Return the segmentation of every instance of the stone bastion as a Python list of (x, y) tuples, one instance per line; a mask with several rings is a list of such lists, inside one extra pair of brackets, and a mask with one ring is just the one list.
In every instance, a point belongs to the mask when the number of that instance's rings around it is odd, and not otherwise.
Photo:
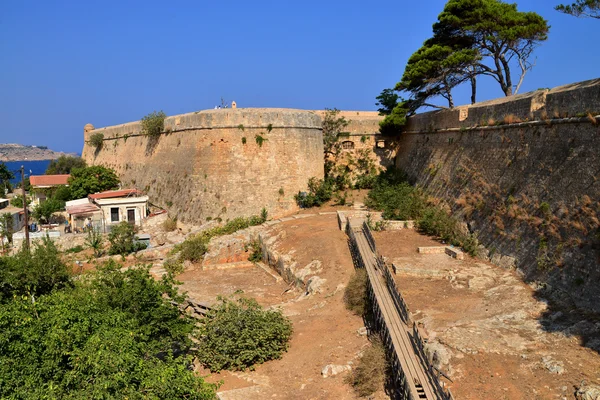
[[(199, 223), (211, 219), (220, 218), (224, 221), (235, 217), (259, 214), (264, 206), (271, 216), (280, 216), (297, 210), (294, 195), (307, 189), (307, 183), (310, 177), (323, 178), (323, 147), (321, 118), (316, 112), (290, 109), (237, 108), (207, 110), (167, 117), (163, 133), (157, 136), (144, 135), (140, 121), (97, 129), (88, 124), (84, 129), (85, 144), (81, 155), (89, 165), (101, 165), (115, 169), (124, 187), (135, 187), (147, 193), (154, 205), (168, 209), (170, 214), (185, 222)], [(103, 135), (102, 146), (96, 147), (90, 143), (90, 138), (99, 132)]]

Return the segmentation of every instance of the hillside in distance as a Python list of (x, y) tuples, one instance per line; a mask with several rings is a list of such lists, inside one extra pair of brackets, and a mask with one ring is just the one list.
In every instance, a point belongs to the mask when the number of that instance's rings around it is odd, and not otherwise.
[(41, 160), (51, 160), (56, 159), (63, 155), (78, 156), (74, 153), (57, 152), (47, 148), (46, 146), (30, 146), (18, 144), (0, 144), (0, 162), (28, 160), (30, 161)]

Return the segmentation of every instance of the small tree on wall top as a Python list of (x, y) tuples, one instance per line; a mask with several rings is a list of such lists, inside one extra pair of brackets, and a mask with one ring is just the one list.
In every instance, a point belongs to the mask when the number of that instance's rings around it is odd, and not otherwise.
[(161, 134), (164, 130), (164, 122), (166, 115), (162, 110), (158, 112), (154, 111), (141, 119), (142, 131), (145, 134), (149, 136), (157, 136)]

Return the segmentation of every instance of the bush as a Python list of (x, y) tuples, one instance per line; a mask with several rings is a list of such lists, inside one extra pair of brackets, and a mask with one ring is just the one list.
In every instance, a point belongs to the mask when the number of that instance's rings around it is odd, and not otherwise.
[(96, 150), (100, 150), (103, 146), (104, 140), (104, 135), (101, 133), (95, 133), (91, 135), (89, 140), (89, 144), (96, 148)]
[(291, 322), (279, 311), (264, 310), (254, 299), (241, 298), (236, 300), (226, 299), (220, 299), (221, 303), (211, 310), (205, 319), (200, 320), (198, 357), (201, 363), (214, 372), (225, 369), (232, 370), (242, 370), (273, 359), (278, 359), (287, 350), (292, 331)]
[(182, 262), (176, 258), (170, 257), (168, 258), (167, 258), (163, 264), (163, 268), (170, 274), (174, 276), (178, 275), (184, 272), (184, 266)]
[(117, 263), (109, 263), (95, 272), (75, 281), (72, 288), (65, 288), (34, 298), (11, 298), (11, 302), (0, 309), (0, 331), (5, 339), (0, 341), (0, 398), (24, 399), (37, 398), (64, 399), (93, 398), (214, 399), (216, 387), (206, 383), (189, 368), (193, 359), (186, 354), (192, 343), (188, 336), (194, 329), (194, 322), (180, 313), (163, 294), (177, 301), (181, 300), (171, 279), (157, 281), (149, 274), (149, 267), (133, 268), (121, 272)]
[(268, 214), (265, 208), (261, 212), (261, 216), (251, 216), (250, 218), (238, 217), (221, 226), (215, 227), (207, 230), (197, 235), (188, 238), (182, 243), (175, 247), (174, 252), (180, 252), (179, 257), (179, 261), (188, 260), (194, 262), (200, 261), (206, 252), (208, 247), (208, 243), (213, 237), (231, 234), (239, 230), (245, 229), (251, 226), (259, 225), (265, 222)]
[(162, 225), (163, 229), (165, 232), (169, 232), (173, 231), (177, 229), (177, 220), (176, 216), (175, 218), (168, 217), (163, 223)]
[(367, 301), (367, 285), (368, 279), (366, 270), (362, 269), (357, 269), (354, 273), (345, 289), (344, 296), (344, 301), (347, 309), (351, 311), (355, 314), (361, 316), (365, 314)]
[(45, 172), (46, 175), (61, 174), (70, 174), (72, 169), (79, 168), (83, 168), (87, 166), (86, 162), (82, 158), (74, 156), (67, 156), (63, 155), (57, 159), (50, 161), (50, 162)]
[(96, 258), (101, 257), (103, 250), (103, 238), (101, 233), (96, 229), (90, 229), (87, 234), (85, 241), (86, 246), (91, 249), (92, 249)]
[(143, 117), (141, 121), (142, 129), (142, 133), (146, 135), (156, 137), (160, 135), (164, 130), (164, 121), (167, 115), (162, 111), (158, 112), (154, 111), (153, 112)]
[(34, 248), (30, 253), (24, 248), (14, 256), (0, 258), (0, 300), (6, 300), (16, 296), (38, 296), (49, 293), (54, 289), (64, 287), (70, 283), (70, 275), (66, 265), (62, 261), (55, 245), (49, 238), (45, 238), (40, 242), (34, 242)]
[(251, 250), (251, 252), (247, 260), (254, 263), (262, 261), (262, 249), (258, 240), (255, 240), (251, 242), (246, 246), (246, 251)]
[(300, 192), (294, 196), (297, 203), (300, 207), (305, 208), (320, 206), (332, 198), (335, 186), (330, 179), (321, 180), (311, 176), (308, 183), (308, 192)]
[(477, 252), (478, 242), (475, 236), (461, 232), (458, 220), (439, 207), (430, 206), (424, 210), (421, 217), (417, 221), (417, 228), (423, 233), (431, 236), (435, 236), (444, 241), (454, 246), (461, 247), (470, 255), (475, 256)]
[(384, 388), (384, 382), (387, 368), (387, 364), (384, 347), (378, 338), (374, 338), (369, 346), (363, 353), (357, 365), (347, 379), (347, 382), (351, 384), (360, 397), (370, 396), (377, 391)]
[[(19, 208), (23, 208), (23, 196), (21, 195), (16, 195), (11, 199), (10, 204), (13, 206)], [(27, 199), (27, 205), (31, 204), (31, 200), (28, 196)]]
[(54, 213), (65, 208), (65, 203), (59, 200), (51, 198), (41, 203), (33, 209), (32, 216), (41, 223), (49, 223)]
[(123, 256), (146, 248), (145, 244), (135, 242), (135, 230), (134, 226), (124, 221), (112, 227), (111, 231), (108, 236), (108, 239), (110, 243), (109, 254), (114, 255), (118, 254)]
[(381, 174), (376, 178), (373, 189), (369, 192), (365, 203), (368, 207), (383, 211), (382, 216), (385, 219), (398, 220), (409, 220), (419, 218), (427, 204), (425, 195), (418, 189), (412, 186), (408, 183), (404, 174), (400, 170), (391, 169)]

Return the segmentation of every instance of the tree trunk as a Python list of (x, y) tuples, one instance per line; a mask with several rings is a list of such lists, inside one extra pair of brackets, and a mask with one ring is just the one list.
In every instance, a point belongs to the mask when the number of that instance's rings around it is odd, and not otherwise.
[(511, 96), (513, 93), (512, 80), (511, 78), (510, 67), (508, 63), (504, 57), (504, 53), (500, 56), (500, 60), (502, 64), (505, 78), (506, 86), (506, 90), (505, 88), (504, 92), (506, 96)]
[(473, 70), (471, 77), (470, 76), (471, 86), (471, 104), (475, 104), (476, 102), (476, 86), (477, 82), (476, 81), (476, 77)]

